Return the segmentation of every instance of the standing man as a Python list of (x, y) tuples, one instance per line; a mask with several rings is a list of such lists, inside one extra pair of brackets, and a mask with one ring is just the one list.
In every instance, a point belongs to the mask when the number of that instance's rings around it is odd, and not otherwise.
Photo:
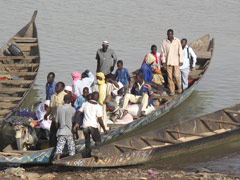
[(72, 96), (69, 94), (68, 94), (64, 96), (64, 104), (61, 106), (57, 108), (56, 120), (56, 124), (57, 134), (58, 140), (57, 144), (56, 149), (57, 160), (59, 160), (63, 150), (66, 143), (67, 142), (68, 149), (70, 157), (71, 155), (72, 157), (75, 153), (75, 144), (73, 139), (72, 128), (72, 123), (74, 119), (73, 119), (75, 114), (75, 110), (71, 105)]
[(108, 49), (109, 43), (108, 41), (103, 41), (102, 46), (102, 48), (97, 51), (96, 56), (97, 64), (97, 68), (96, 72), (102, 72), (105, 76), (107, 80), (108, 76), (111, 76), (111, 74), (114, 70), (115, 65), (117, 61), (117, 57), (113, 49)]
[[(180, 66), (180, 77), (182, 88), (183, 91), (188, 88), (188, 77), (190, 70), (190, 69), (194, 68), (197, 60), (197, 56), (196, 55), (192, 49), (192, 48), (187, 45), (187, 39), (183, 38), (181, 41), (181, 43), (183, 51), (183, 64), (184, 65)], [(191, 63), (191, 58), (192, 60), (192, 66)], [(190, 66), (191, 64), (191, 68)]]
[(179, 95), (182, 91), (181, 84), (179, 74), (179, 66), (183, 64), (183, 58), (182, 51), (182, 47), (179, 39), (173, 36), (174, 34), (173, 30), (171, 29), (170, 28), (167, 32), (167, 39), (163, 40), (161, 50), (163, 66), (167, 71), (168, 77), (168, 81), (170, 93), (170, 96), (173, 96), (175, 93), (175, 85), (173, 81), (173, 77), (175, 78), (178, 91)]
[[(100, 133), (98, 129), (98, 121), (103, 130), (104, 130), (104, 134), (107, 134), (102, 118), (103, 116), (102, 107), (98, 104), (99, 94), (98, 92), (93, 92), (91, 96), (92, 96), (92, 99), (84, 103), (83, 104), (81, 108), (79, 109), (79, 113), (84, 113), (83, 126), (83, 131), (85, 138), (85, 146), (88, 157), (97, 155), (98, 154), (98, 150), (97, 150), (101, 142), (101, 138)], [(95, 143), (95, 147), (93, 152), (91, 154), (91, 147), (90, 140), (91, 136)], [(75, 120), (76, 124), (74, 127), (74, 131), (76, 132), (78, 126), (77, 121), (79, 116), (77, 116)]]
[(56, 83), (54, 80), (55, 78), (55, 74), (54, 72), (50, 72), (47, 77), (46, 90), (46, 100), (50, 100), (52, 95), (55, 93), (55, 89)]
[(50, 105), (45, 115), (44, 114), (44, 119), (47, 120), (48, 115), (50, 115), (49, 119), (52, 120), (51, 126), (50, 128), (49, 141), (50, 147), (52, 147), (56, 146), (57, 141), (56, 140), (56, 123), (55, 121), (57, 108), (63, 105), (64, 103), (64, 96), (67, 94), (64, 91), (65, 84), (63, 82), (59, 82), (56, 84), (55, 91), (55, 92), (51, 97)]

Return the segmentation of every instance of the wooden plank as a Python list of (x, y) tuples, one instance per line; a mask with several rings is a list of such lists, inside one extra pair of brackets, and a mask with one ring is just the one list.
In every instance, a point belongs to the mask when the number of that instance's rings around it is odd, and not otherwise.
[(0, 71), (0, 73), (3, 77), (5, 75), (18, 76), (34, 76), (38, 73), (36, 72), (12, 72)]
[(19, 101), (23, 98), (21, 97), (0, 97), (0, 102), (10, 102)]
[(5, 115), (11, 112), (11, 110), (5, 109), (4, 110), (0, 110), (0, 115), (2, 115), (0, 116)]
[(23, 47), (27, 47), (38, 46), (38, 43), (17, 43), (17, 46), (21, 47), (19, 48)]
[(205, 135), (198, 134), (186, 132), (177, 131), (173, 130), (167, 130), (167, 132), (175, 133), (187, 135), (193, 136), (206, 137)]
[(9, 93), (13, 93), (24, 92), (28, 90), (30, 88), (0, 88), (0, 93), (4, 93), (8, 94)]
[(165, 139), (150, 137), (142, 136), (141, 139), (152, 141), (166, 143), (175, 144), (179, 143), (177, 141), (173, 141)]
[(200, 118), (200, 120), (213, 122), (216, 123), (228, 124), (229, 125), (240, 126), (240, 123), (231, 122), (223, 121), (215, 119), (207, 118)]
[(239, 114), (240, 116), (240, 112), (239, 111), (235, 111), (226, 109), (226, 110), (223, 111), (227, 113)]
[(116, 144), (114, 144), (115, 147), (128, 149), (132, 150), (136, 151), (134, 150), (140, 150), (134, 147), (122, 145)]
[(9, 68), (16, 68), (14, 67), (19, 68), (25, 68), (34, 67), (38, 67), (39, 65), (39, 63), (29, 63), (31, 64), (27, 63), (29, 64), (0, 64), (0, 67)]
[(17, 46), (24, 52), (30, 52), (31, 50), (31, 46), (19, 45)]
[(0, 84), (4, 84), (17, 85), (25, 85), (33, 83), (33, 80), (0, 80)]
[(21, 37), (14, 37), (14, 39), (13, 37), (14, 41), (18, 43), (19, 42), (24, 42), (29, 43), (27, 42), (32, 43), (37, 42), (37, 38), (33, 38)]
[(0, 108), (3, 109), (8, 109), (13, 108), (17, 106), (17, 104), (11, 103), (0, 102)]
[(39, 56), (24, 56), (26, 57), (22, 56), (0, 56), (0, 60), (27, 60), (25, 59), (31, 60), (39, 58)]

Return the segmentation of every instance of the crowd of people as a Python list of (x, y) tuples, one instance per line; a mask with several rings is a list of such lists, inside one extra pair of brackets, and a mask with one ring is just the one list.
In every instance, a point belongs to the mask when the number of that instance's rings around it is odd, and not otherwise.
[[(75, 154), (75, 147), (74, 138), (78, 128), (82, 128), (85, 139), (86, 153), (88, 157), (98, 154), (97, 148), (101, 141), (100, 132), (108, 134), (108, 128), (107, 123), (109, 119), (115, 122), (119, 122), (124, 121), (129, 122), (133, 119), (131, 113), (131, 104), (138, 104), (139, 116), (144, 116), (151, 112), (149, 109), (153, 108), (154, 93), (161, 87), (167, 90), (168, 96), (174, 96), (175, 92), (181, 93), (188, 88), (188, 77), (189, 73), (195, 65), (197, 57), (192, 49), (187, 44), (187, 39), (180, 40), (174, 36), (174, 31), (170, 28), (167, 32), (167, 38), (162, 42), (161, 53), (158, 52), (156, 44), (151, 46), (151, 52), (146, 54), (141, 64), (141, 68), (134, 73), (134, 79), (132, 79), (122, 60), (118, 60), (115, 51), (109, 48), (109, 41), (103, 41), (102, 46), (96, 53), (97, 66), (96, 71), (96, 83), (94, 83), (95, 79), (93, 73), (87, 70), (82, 73), (74, 72), (72, 74), (73, 81), (71, 86), (67, 86), (62, 82), (55, 82), (55, 75), (52, 71), (47, 75), (46, 94), (46, 102), (44, 107), (45, 111), (44, 120), (50, 122), (47, 129), (50, 129), (49, 140), (50, 146), (56, 147), (56, 155), (59, 160), (66, 142), (71, 157)], [(90, 146), (90, 136), (95, 143), (95, 147), (93, 151)], [(118, 66), (114, 74), (113, 72), (116, 65)], [(189, 62), (192, 58), (192, 63)]]

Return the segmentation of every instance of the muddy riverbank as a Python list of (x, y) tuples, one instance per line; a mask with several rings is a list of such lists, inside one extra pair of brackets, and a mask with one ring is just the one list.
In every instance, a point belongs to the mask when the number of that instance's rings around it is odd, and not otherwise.
[(173, 170), (161, 169), (161, 170), (153, 168), (148, 169), (144, 169), (140, 167), (116, 168), (89, 169), (83, 169), (63, 167), (45, 166), (36, 166), (32, 167), (13, 167), (9, 168), (3, 167), (1, 168), (0, 175), (1, 179), (15, 179), (38, 180), (69, 180), (86, 179), (90, 180), (99, 179), (115, 179), (119, 180), (130, 179), (142, 180), (155, 179), (181, 179), (188, 180), (197, 179), (201, 180), (205, 179), (218, 180), (240, 180), (240, 176), (236, 175), (230, 175), (218, 173), (210, 172), (206, 169), (203, 168), (196, 171), (189, 171)]

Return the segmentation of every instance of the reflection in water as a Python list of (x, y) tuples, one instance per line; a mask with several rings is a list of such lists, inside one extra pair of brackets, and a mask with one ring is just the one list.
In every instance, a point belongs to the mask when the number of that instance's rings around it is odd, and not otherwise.
[(39, 92), (38, 94), (39, 90), (35, 87), (37, 86), (35, 84), (27, 97), (24, 101), (20, 108), (22, 110), (28, 108), (28, 109), (32, 107), (31, 106), (35, 103), (39, 101)]
[[(178, 169), (187, 170), (202, 171), (202, 167), (209, 171), (214, 172), (224, 173), (231, 174), (240, 174), (240, 153), (239, 155), (240, 149), (240, 140), (238, 141), (229, 143), (216, 146), (211, 148), (205, 147), (205, 149), (200, 150), (196, 152), (190, 153), (185, 153), (174, 157), (168, 158), (164, 160), (156, 161), (151, 163), (151, 167), (161, 168)], [(150, 165), (146, 165), (144, 166), (148, 166)]]

